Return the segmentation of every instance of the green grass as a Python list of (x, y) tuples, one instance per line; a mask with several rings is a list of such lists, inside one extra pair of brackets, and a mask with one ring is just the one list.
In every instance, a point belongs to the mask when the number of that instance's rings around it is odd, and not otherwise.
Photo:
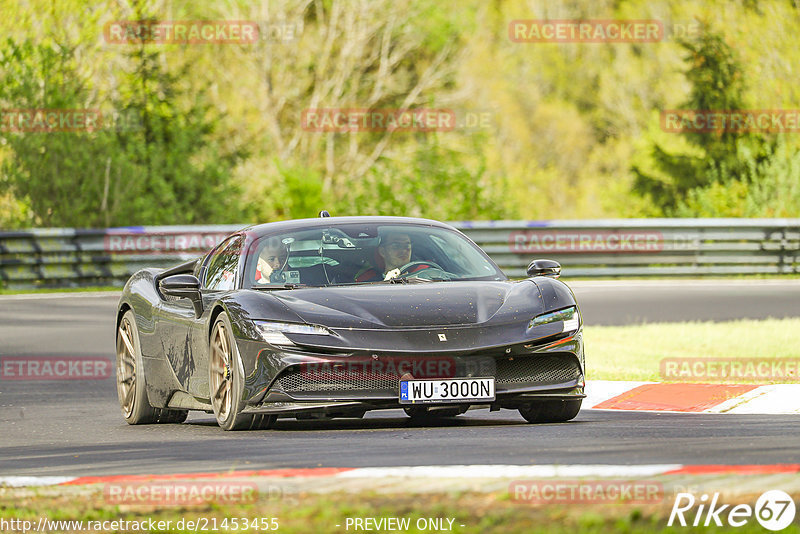
[(713, 358), (718, 359), (741, 358), (792, 358), (800, 361), (800, 318), (785, 319), (745, 320), (717, 323), (708, 322), (660, 323), (625, 326), (587, 326), (584, 330), (584, 338), (587, 367), (587, 378), (591, 380), (628, 380), (661, 381), (659, 363), (663, 358)]
[[(51, 520), (96, 520), (161, 521), (196, 520), (203, 517), (209, 526), (215, 518), (218, 525), (226, 518), (278, 518), (278, 533), (300, 533), (355, 532), (354, 528), (346, 529), (346, 518), (408, 518), (412, 527), (406, 532), (421, 532), (414, 527), (419, 518), (454, 518), (452, 532), (457, 534), (576, 533), (628, 532), (632, 533), (673, 532), (691, 532), (691, 528), (666, 528), (672, 504), (671, 498), (660, 504), (640, 505), (625, 504), (581, 505), (533, 505), (515, 502), (505, 493), (442, 493), (381, 495), (372, 492), (320, 494), (291, 494), (276, 499), (262, 498), (251, 504), (209, 504), (189, 507), (121, 506), (107, 504), (99, 495), (76, 494), (56, 496), (33, 495), (22, 498), (15, 490), (4, 495), (0, 491), (0, 518), (37, 521), (41, 516)], [(765, 532), (752, 517), (743, 528), (703, 528), (704, 532), (734, 531), (738, 533)], [(796, 522), (781, 532), (790, 533), (800, 532)], [(184, 532), (173, 527), (167, 532)], [(249, 530), (253, 532), (274, 532), (270, 530)]]

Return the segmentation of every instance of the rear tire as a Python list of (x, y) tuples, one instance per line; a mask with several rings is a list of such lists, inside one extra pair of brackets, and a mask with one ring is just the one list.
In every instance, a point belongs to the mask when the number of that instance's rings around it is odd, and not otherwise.
[(123, 415), (127, 423), (131, 425), (157, 423), (181, 423), (188, 417), (188, 410), (176, 410), (157, 408), (150, 405), (147, 394), (145, 377), (140, 344), (133, 311), (129, 309), (124, 313), (117, 330), (117, 353), (116, 362), (117, 370), (116, 374), (118, 398)]
[(577, 400), (550, 400), (535, 402), (527, 406), (519, 408), (520, 415), (531, 423), (547, 423), (564, 422), (572, 419), (576, 417), (581, 407), (582, 399)]
[(246, 407), (243, 395), (244, 374), (237, 346), (233, 338), (231, 322), (227, 314), (223, 312), (218, 315), (212, 330), (209, 353), (209, 375), (210, 401), (218, 424), (224, 430), (245, 430), (268, 429), (276, 419), (276, 415), (256, 414), (244, 414), (240, 412)]

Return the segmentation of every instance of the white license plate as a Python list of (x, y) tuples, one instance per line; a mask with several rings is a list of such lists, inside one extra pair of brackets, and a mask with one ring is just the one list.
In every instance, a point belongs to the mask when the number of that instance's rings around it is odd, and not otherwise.
[(453, 379), (400, 380), (400, 404), (426, 403), (441, 403), (495, 400), (495, 378), (457, 378)]

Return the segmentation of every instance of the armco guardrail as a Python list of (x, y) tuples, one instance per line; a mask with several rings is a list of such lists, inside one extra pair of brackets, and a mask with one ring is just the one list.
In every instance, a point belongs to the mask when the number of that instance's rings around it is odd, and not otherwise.
[(139, 227), (87, 230), (63, 229), (39, 229), (11, 232), (0, 232), (0, 280), (4, 287), (12, 288), (122, 285), (133, 272), (145, 267), (165, 267), (198, 257), (211, 248), (229, 233), (239, 229), (244, 225), (226, 225), (222, 226), (173, 226)]
[(522, 276), (529, 261), (535, 257), (546, 257), (562, 263), (564, 276), (596, 277), (609, 276), (719, 275), (742, 274), (787, 274), (800, 272), (800, 219), (611, 219), (607, 220), (576, 220), (477, 222), (465, 222), (457, 225), (475, 241), (511, 276)]
[[(471, 237), (512, 277), (524, 276), (525, 268), (532, 259), (546, 257), (562, 262), (564, 277), (689, 275), (766, 274), (800, 273), (800, 219), (616, 219), (612, 220), (491, 221), (452, 223)], [(218, 226), (171, 226), (119, 228), (98, 230), (44, 229), (0, 233), (0, 278), (5, 287), (121, 285), (130, 274), (145, 266), (165, 267), (200, 256), (228, 234), (245, 225)]]

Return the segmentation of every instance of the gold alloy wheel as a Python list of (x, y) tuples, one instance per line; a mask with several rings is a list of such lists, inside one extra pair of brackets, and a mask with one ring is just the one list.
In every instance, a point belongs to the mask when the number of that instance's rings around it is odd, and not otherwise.
[(214, 328), (211, 345), (210, 371), (210, 388), (212, 405), (219, 421), (224, 421), (228, 418), (231, 408), (232, 402), (231, 389), (232, 391), (231, 351), (225, 325), (219, 321)]
[(120, 405), (126, 418), (130, 417), (133, 411), (134, 407), (136, 384), (136, 354), (133, 343), (133, 329), (129, 320), (124, 316), (118, 329), (117, 340), (117, 389)]

